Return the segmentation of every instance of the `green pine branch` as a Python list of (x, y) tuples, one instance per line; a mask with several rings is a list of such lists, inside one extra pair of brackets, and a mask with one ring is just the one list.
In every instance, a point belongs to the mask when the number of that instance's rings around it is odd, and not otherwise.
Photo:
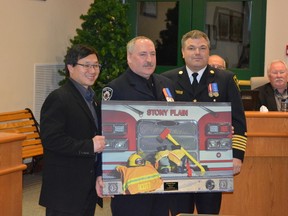
[[(127, 16), (128, 4), (123, 4), (121, 0), (96, 0), (91, 5), (86, 15), (81, 15), (80, 18), (83, 22), (80, 29), (76, 29), (77, 36), (70, 40), (71, 46), (77, 44), (85, 44), (94, 47), (97, 51), (99, 55), (100, 61), (103, 67), (102, 68), (99, 76), (93, 88), (95, 91), (98, 99), (101, 99), (101, 90), (106, 84), (117, 77), (126, 70), (127, 66), (126, 55), (126, 45), (130, 37), (130, 25), (128, 22)], [(58, 73), (66, 77), (58, 84), (61, 85), (65, 82), (67, 78), (64, 69)]]

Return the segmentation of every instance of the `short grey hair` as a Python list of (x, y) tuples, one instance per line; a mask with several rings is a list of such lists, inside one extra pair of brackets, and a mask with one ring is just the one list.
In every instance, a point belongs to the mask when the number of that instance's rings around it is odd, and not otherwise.
[(135, 44), (137, 40), (146, 40), (144, 39), (151, 41), (154, 45), (154, 42), (149, 38), (145, 36), (138, 36), (132, 39), (128, 42), (126, 47), (127, 51), (127, 53), (131, 53), (133, 51)]
[(279, 59), (277, 59), (272, 61), (271, 61), (267, 68), (267, 73), (268, 75), (271, 71), (271, 65), (275, 63), (282, 63), (285, 67), (287, 73), (288, 71), (287, 65), (283, 60)]

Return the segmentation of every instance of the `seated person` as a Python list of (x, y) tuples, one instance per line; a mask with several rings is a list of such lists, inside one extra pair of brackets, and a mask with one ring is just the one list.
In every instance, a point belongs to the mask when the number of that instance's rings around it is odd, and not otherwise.
[(210, 57), (209, 55), (208, 63), (210, 66), (218, 69), (225, 70), (226, 68), (226, 63), (224, 59), (218, 55), (211, 55)]
[(268, 77), (270, 82), (259, 87), (254, 90), (260, 91), (259, 92), (259, 102), (260, 100), (259, 109), (263, 104), (270, 111), (280, 111), (281, 109), (281, 102), (282, 100), (287, 98), (288, 97), (287, 93), (288, 71), (287, 66), (285, 62), (281, 60), (275, 60), (270, 63), (270, 64), (267, 71)]

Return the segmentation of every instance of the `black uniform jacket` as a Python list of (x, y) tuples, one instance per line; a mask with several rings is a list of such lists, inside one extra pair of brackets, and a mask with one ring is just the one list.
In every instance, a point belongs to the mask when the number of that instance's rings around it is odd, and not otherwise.
[[(196, 91), (194, 93), (192, 90), (190, 80), (186, 68), (186, 66), (162, 73), (163, 76), (167, 77), (173, 81), (175, 85), (176, 96), (175, 97), (176, 101), (215, 102), (231, 102), (232, 112), (232, 124), (234, 128), (234, 135), (239, 135), (239, 138), (235, 146), (233, 143), (233, 157), (243, 160), (245, 151), (246, 143), (246, 121), (242, 102), (239, 89), (236, 83), (237, 81), (236, 76), (232, 72), (228, 71), (221, 71), (217, 69), (211, 67), (208, 64), (202, 76)], [(219, 92), (219, 96), (215, 97), (216, 96), (210, 97), (208, 93), (208, 85), (211, 83), (217, 83)]]
[(111, 100), (120, 100), (143, 101), (154, 101), (156, 100), (161, 101), (165, 101), (166, 99), (162, 91), (164, 87), (169, 89), (174, 98), (174, 90), (173, 85), (171, 81), (165, 77), (161, 76), (157, 74), (152, 74), (155, 90), (155, 95), (150, 91), (147, 85), (147, 81), (142, 77), (141, 77), (129, 69), (116, 79), (110, 82), (107, 86), (111, 88), (113, 91), (112, 95)]
[[(106, 99), (115, 100), (138, 101), (147, 101), (148, 104), (150, 100), (151, 101), (167, 101), (162, 91), (164, 87), (169, 89), (174, 97), (174, 92), (173, 83), (167, 78), (154, 73), (150, 77), (152, 77), (154, 85), (154, 95), (148, 85), (148, 81), (144, 78), (138, 75), (129, 68), (116, 79), (110, 82), (103, 90), (103, 98), (105, 98), (105, 94), (112, 90), (111, 97)], [(160, 195), (156, 194), (149, 194), (145, 195), (141, 194), (137, 194), (132, 196), (115, 196), (111, 201), (111, 206), (112, 214), (119, 215), (134, 215), (168, 215), (169, 204), (167, 196)], [(143, 213), (143, 208), (145, 209), (145, 213)]]
[[(95, 186), (96, 176), (102, 175), (102, 155), (97, 153), (97, 162), (95, 162), (95, 157), (92, 138), (101, 132), (101, 128), (97, 129), (90, 110), (81, 94), (69, 79), (64, 85), (50, 94), (46, 99), (41, 110), (40, 133), (44, 148), (44, 159), (43, 180), (39, 204), (52, 209), (65, 212), (76, 212), (83, 208), (84, 203), (87, 199), (88, 194)], [(98, 118), (98, 125), (100, 125), (100, 107), (95, 107)], [(95, 189), (95, 204), (97, 198)]]
[(267, 83), (255, 89), (256, 90), (259, 92), (259, 108), (263, 105), (267, 107), (269, 111), (278, 111), (277, 106), (274, 95), (274, 90), (271, 84), (272, 83)]

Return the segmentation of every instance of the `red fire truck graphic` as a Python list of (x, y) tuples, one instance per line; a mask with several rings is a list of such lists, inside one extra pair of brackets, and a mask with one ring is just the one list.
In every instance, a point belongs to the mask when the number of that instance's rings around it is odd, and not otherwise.
[(175, 103), (158, 102), (104, 101), (102, 105), (102, 130), (103, 134), (106, 138), (106, 146), (103, 155), (103, 164), (104, 194), (123, 194), (123, 184), (129, 184), (123, 181), (123, 176), (117, 171), (117, 167), (122, 166), (128, 167), (137, 166), (137, 161), (131, 161), (131, 155), (136, 154), (142, 159), (138, 163), (148, 163), (154, 166), (163, 181), (163, 186), (152, 192), (180, 192), (195, 191), (199, 192), (212, 191), (233, 191), (233, 175), (231, 129), (231, 108), (229, 103), (192, 103), (174, 102)]

